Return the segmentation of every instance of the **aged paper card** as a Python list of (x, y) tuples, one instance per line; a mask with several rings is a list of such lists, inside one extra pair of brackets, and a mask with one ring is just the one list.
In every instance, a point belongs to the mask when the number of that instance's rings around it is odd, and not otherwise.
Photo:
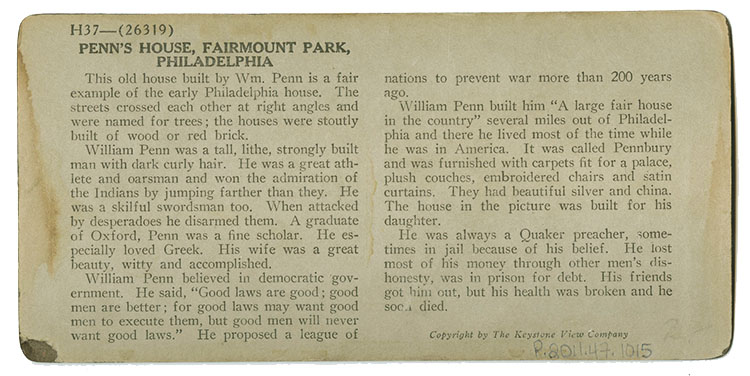
[(633, 12), (629, 13), (311, 15), (36, 15), (23, 20), (18, 41), (19, 265), (20, 341), (28, 359), (46, 362), (553, 359), (632, 360), (713, 358), (727, 352), (733, 336), (733, 269), (734, 135), (731, 43), (727, 19), (713, 12)]

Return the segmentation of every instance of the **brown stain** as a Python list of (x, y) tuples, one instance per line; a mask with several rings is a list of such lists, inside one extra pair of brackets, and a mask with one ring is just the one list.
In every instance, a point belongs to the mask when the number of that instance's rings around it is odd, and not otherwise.
[(731, 182), (731, 177), (729, 176), (731, 169), (731, 157), (728, 147), (728, 138), (724, 126), (729, 122), (721, 115), (717, 122), (718, 128), (716, 133), (715, 154), (711, 164), (711, 174), (709, 182), (710, 184), (708, 192), (708, 212), (706, 216), (704, 228), (706, 232), (704, 248), (703, 246), (704, 251), (714, 253), (716, 244), (721, 244), (720, 240), (725, 238), (727, 229), (723, 227), (724, 221), (729, 213), (719, 209), (724, 207), (727, 199), (731, 199), (728, 195)]
[[(711, 294), (709, 305), (715, 307), (720, 307), (726, 304), (732, 305), (728, 315), (733, 315), (733, 290), (730, 294), (728, 303), (723, 300), (725, 289), (733, 289), (733, 281), (729, 281), (732, 287), (723, 285), (725, 279), (709, 277), (711, 274), (729, 272), (733, 280), (732, 260), (735, 250), (733, 242), (732, 213), (735, 203), (732, 193), (733, 186), (736, 182), (733, 177), (736, 156), (733, 152), (733, 134), (735, 127), (733, 98), (731, 37), (726, 20), (723, 16), (719, 20), (726, 43), (725, 48), (722, 52), (723, 63), (729, 75), (726, 89), (730, 96), (727, 111), (721, 108), (716, 120), (714, 155), (710, 163), (710, 177), (707, 195), (706, 215), (704, 225), (704, 242), (701, 250), (705, 259), (710, 260), (702, 266), (705, 270), (707, 279), (708, 291), (722, 291), (718, 294)], [(733, 336), (733, 322), (726, 328), (720, 325), (714, 329), (709, 325), (704, 325), (698, 328), (692, 335), (696, 337), (695, 334), (711, 329), (714, 333), (712, 338), (723, 338), (726, 329), (730, 347)], [(724, 258), (729, 258), (727, 264), (731, 270), (718, 269)], [(720, 355), (726, 352), (728, 348), (721, 344), (722, 348), (717, 350), (713, 355)], [(712, 308), (712, 313), (720, 313), (716, 308)], [(727, 239), (730, 239), (728, 247), (724, 248)]]
[(57, 358), (57, 351), (50, 345), (44, 341), (29, 339), (26, 340), (20, 339), (21, 350), (26, 357), (28, 359), (35, 362), (55, 362)]
[[(721, 207), (720, 202), (726, 199), (727, 187), (731, 186), (731, 163), (733, 157), (729, 150), (728, 143), (730, 137), (727, 133), (727, 128), (731, 129), (732, 125), (730, 119), (728, 118), (729, 114), (722, 111), (717, 119), (717, 123), (715, 150), (714, 157), (711, 162), (711, 170), (710, 185), (708, 193), (708, 201), (709, 211), (706, 221), (706, 228), (712, 225), (716, 226), (721, 223), (726, 214), (714, 208)], [(732, 64), (731, 59), (730, 47), (727, 44), (726, 51), (722, 51), (722, 56), (724, 59), (724, 64), (731, 75), (731, 68)], [(722, 238), (726, 235), (719, 231), (710, 232), (706, 238)], [(732, 88), (728, 86), (727, 91), (731, 93)], [(717, 244), (712, 241), (706, 245)], [(729, 112), (734, 111), (730, 107)], [(705, 249), (713, 248), (710, 246)]]
[[(19, 260), (29, 260), (31, 264), (26, 263), (22, 266), (28, 271), (35, 269), (39, 264), (46, 263), (48, 273), (54, 274), (55, 259), (58, 253), (58, 246), (60, 235), (60, 231), (57, 224), (57, 219), (59, 215), (59, 204), (53, 187), (49, 182), (45, 173), (41, 142), (40, 127), (35, 118), (32, 106), (32, 94), (29, 86), (29, 76), (19, 44), (17, 53), (18, 75), (18, 129), (19, 189), (19, 249), (23, 254), (19, 256)], [(19, 32), (19, 42), (21, 39), (21, 32)]]

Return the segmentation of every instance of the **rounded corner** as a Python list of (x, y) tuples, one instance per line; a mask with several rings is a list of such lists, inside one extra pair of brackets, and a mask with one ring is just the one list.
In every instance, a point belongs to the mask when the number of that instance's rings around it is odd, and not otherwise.
[(725, 357), (731, 350), (733, 346), (734, 335), (735, 334), (731, 333), (728, 340), (728, 344), (725, 345), (727, 346), (724, 346), (722, 351), (717, 355), (709, 359), (719, 359)]
[(51, 345), (44, 341), (29, 339), (24, 339), (23, 337), (19, 337), (20, 348), (25, 358), (32, 362), (45, 363), (52, 363), (57, 361), (58, 353)]
[(29, 14), (22, 19), (18, 25), (17, 40), (18, 45), (20, 46), (21, 40), (24, 30), (27, 30), (32, 23), (37, 19), (41, 18), (45, 14)]
[(727, 26), (731, 24), (730, 23), (728, 16), (727, 18), (727, 15), (720, 11), (716, 10), (707, 10), (706, 12), (715, 16), (718, 16), (721, 22), (725, 23)]
[(731, 34), (731, 25), (729, 19), (726, 14), (720, 11), (714, 10), (706, 10), (701, 12), (709, 17), (710, 17), (709, 23), (716, 25), (719, 29), (723, 30), (727, 34)]
[(42, 14), (29, 14), (24, 17), (19, 24), (18, 28), (19, 32), (20, 33), (24, 28), (26, 26), (34, 19), (39, 18), (44, 15)]

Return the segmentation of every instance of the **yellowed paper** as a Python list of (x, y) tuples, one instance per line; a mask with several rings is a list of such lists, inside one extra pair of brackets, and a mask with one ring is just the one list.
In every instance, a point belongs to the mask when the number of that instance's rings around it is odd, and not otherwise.
[(562, 359), (621, 360), (692, 359), (719, 357), (730, 348), (733, 325), (733, 131), (731, 49), (727, 19), (714, 12), (639, 12), (625, 13), (321, 15), (36, 15), (23, 20), (18, 39), (19, 254), (20, 341), (26, 357), (36, 361), (66, 362), (511, 359), (552, 360)]

